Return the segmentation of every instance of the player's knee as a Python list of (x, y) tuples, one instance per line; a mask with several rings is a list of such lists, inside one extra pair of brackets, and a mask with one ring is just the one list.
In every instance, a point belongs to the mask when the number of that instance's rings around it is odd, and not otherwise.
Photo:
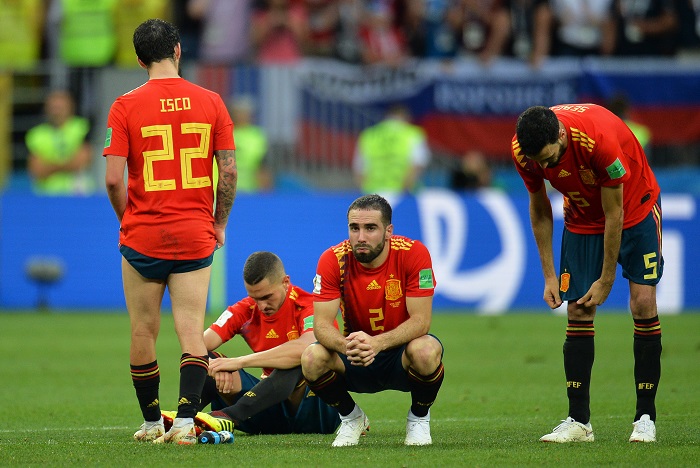
[(328, 357), (329, 353), (323, 346), (318, 343), (313, 343), (305, 348), (301, 356), (301, 363), (302, 371), (305, 377), (314, 380), (320, 376), (325, 370), (327, 366)]
[(442, 354), (442, 346), (438, 340), (428, 334), (409, 342), (406, 348), (406, 354), (411, 366), (418, 371), (427, 373), (433, 370), (439, 365)]

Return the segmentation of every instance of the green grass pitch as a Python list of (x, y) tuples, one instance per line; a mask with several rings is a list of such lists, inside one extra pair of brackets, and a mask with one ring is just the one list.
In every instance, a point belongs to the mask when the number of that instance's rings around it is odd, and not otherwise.
[[(126, 313), (66, 313), (0, 312), (0, 466), (282, 466), (380, 466), (384, 467), (443, 466), (699, 466), (700, 457), (700, 312), (662, 316), (663, 344), (662, 379), (657, 398), (657, 444), (630, 444), (627, 440), (631, 432), (635, 401), (632, 377), (632, 323), (629, 314), (600, 310), (596, 322), (596, 357), (592, 385), (592, 423), (597, 441), (591, 444), (566, 445), (538, 443), (538, 438), (564, 419), (567, 410), (562, 359), (565, 317), (546, 313), (517, 313), (500, 316), (480, 316), (469, 313), (439, 313), (434, 316), (432, 330), (445, 344), (445, 381), (432, 411), (432, 447), (403, 447), (405, 420), (410, 395), (393, 391), (372, 395), (355, 395), (371, 421), (371, 430), (357, 447), (331, 449), (332, 435), (249, 436), (237, 431), (234, 445), (158, 446), (132, 441), (132, 435), (142, 421), (129, 376), (128, 349), (129, 323)], [(158, 346), (163, 410), (176, 408), (179, 350), (170, 315), (165, 314)], [(228, 355), (245, 352), (246, 346), (239, 337), (222, 348)], [(207, 324), (217, 317), (207, 316)]]

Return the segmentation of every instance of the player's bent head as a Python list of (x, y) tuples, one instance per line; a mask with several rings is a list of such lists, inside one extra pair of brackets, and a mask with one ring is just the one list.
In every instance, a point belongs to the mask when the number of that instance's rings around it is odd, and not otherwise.
[(383, 197), (377, 194), (370, 194), (368, 195), (364, 195), (356, 199), (348, 208), (347, 215), (348, 221), (350, 212), (354, 210), (376, 210), (381, 212), (381, 219), (385, 227), (390, 225), (392, 222), (392, 208), (388, 201)]
[(243, 272), (243, 278), (245, 283), (249, 285), (256, 285), (266, 278), (272, 283), (285, 277), (286, 275), (282, 261), (276, 254), (266, 251), (259, 251), (251, 254), (247, 259), (244, 265)]
[(529, 108), (518, 117), (516, 125), (516, 136), (522, 152), (525, 156), (534, 156), (539, 154), (545, 146), (552, 144), (557, 142), (559, 137), (559, 122), (554, 112), (549, 108), (542, 106), (534, 106)]
[(170, 23), (160, 19), (149, 19), (140, 24), (133, 33), (133, 43), (137, 57), (148, 67), (153, 63), (166, 59), (175, 59), (175, 48), (180, 41), (179, 33), (176, 27)]

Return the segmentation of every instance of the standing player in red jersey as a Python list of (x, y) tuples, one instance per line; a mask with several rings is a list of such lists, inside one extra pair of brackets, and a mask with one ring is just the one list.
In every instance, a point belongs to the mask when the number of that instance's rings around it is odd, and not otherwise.
[[(544, 442), (592, 442), (594, 437), (590, 421), (590, 383), (594, 357), (594, 322), (597, 306), (603, 304), (610, 292), (616, 275), (616, 263), (620, 263), (624, 277), (629, 281), (630, 307), (634, 323), (634, 375), (637, 399), (636, 410), (630, 442), (656, 442), (656, 415), (655, 398), (660, 377), (661, 333), (656, 301), (656, 286), (662, 275), (660, 189), (641, 146), (625, 123), (606, 108), (591, 104), (548, 107), (537, 106), (527, 109), (518, 119), (512, 145), (512, 158), (530, 194), (530, 217), (545, 280), (544, 300), (553, 309), (567, 301), (568, 322), (563, 350), (569, 410), (568, 417), (550, 433), (539, 439)], [(561, 251), (560, 276), (556, 275), (552, 245), (553, 215), (544, 180), (564, 195), (564, 228)]]
[[(393, 234), (392, 209), (388, 202), (379, 195), (365, 195), (354, 201), (347, 212), (349, 239), (323, 252), (319, 260), (314, 281), (314, 330), (318, 342), (306, 348), (302, 356), (302, 369), (311, 389), (331, 406), (337, 408), (341, 418), (341, 425), (332, 446), (357, 446), (361, 435), (370, 426), (366, 416), (348, 392), (374, 393), (386, 390), (397, 390), (411, 393), (412, 402), (407, 419), (405, 445), (428, 445), (432, 443), (430, 432), (430, 410), (444, 378), (444, 370), (442, 362), (443, 346), (437, 338), (429, 333), (432, 315), (432, 302), (435, 284), (430, 253), (421, 242)], [(340, 308), (344, 322), (344, 333), (332, 325)]]
[[(209, 372), (212, 377), (207, 379), (200, 408), (211, 404), (212, 412), (195, 415), (195, 424), (204, 430), (222, 431), (235, 429), (252, 434), (332, 433), (340, 423), (337, 411), (310, 392), (302, 375), (300, 361), (303, 350), (315, 340), (313, 329), (313, 295), (291, 283), (280, 258), (272, 252), (261, 251), (252, 253), (245, 262), (243, 276), (247, 297), (228, 307), (204, 333), (204, 340), (210, 355), (217, 358), (210, 361)], [(251, 354), (227, 358), (214, 350), (239, 334), (252, 350)], [(263, 368), (263, 378), (259, 379), (246, 372), (244, 368)], [(163, 412), (166, 425), (173, 412)]]
[[(135, 29), (133, 41), (139, 64), (147, 70), (149, 79), (144, 85), (118, 98), (110, 109), (104, 152), (106, 159), (106, 185), (110, 201), (120, 223), (120, 246), (124, 292), (131, 325), (130, 359), (132, 380), (145, 422), (133, 436), (138, 440), (187, 444), (196, 443), (194, 420), (208, 368), (208, 358), (202, 335), (211, 265), (215, 249), (225, 244), (225, 230), (236, 191), (237, 172), (235, 162), (232, 123), (226, 108), (219, 95), (188, 82), (179, 76), (181, 49), (178, 32), (174, 26), (162, 20), (154, 19), (146, 21)], [(175, 328), (182, 350), (177, 418), (171, 430), (165, 434), (159, 404), (159, 369), (156, 356), (156, 341), (160, 326), (160, 308), (166, 285), (170, 295)], [(212, 179), (214, 156), (218, 166), (219, 174), (215, 199)], [(128, 166), (128, 192), (124, 182), (124, 171)]]

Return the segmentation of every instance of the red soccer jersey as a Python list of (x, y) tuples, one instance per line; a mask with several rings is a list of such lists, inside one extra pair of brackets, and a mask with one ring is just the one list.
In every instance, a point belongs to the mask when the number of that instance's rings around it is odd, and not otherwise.
[[(227, 308), (210, 328), (226, 342), (238, 334), (242, 336), (253, 352), (265, 351), (300, 337), (303, 333), (313, 329), (313, 295), (293, 285), (289, 289), (287, 296), (279, 310), (274, 314), (268, 317), (261, 312), (252, 298), (248, 297)], [(273, 368), (266, 368), (262, 371), (267, 375), (272, 372)]]
[(171, 260), (189, 260), (207, 257), (213, 252), (216, 243), (213, 225), (213, 151), (235, 149), (231, 119), (219, 95), (180, 78), (150, 80), (140, 87), (119, 97), (112, 106), (109, 114), (107, 134), (103, 155), (127, 157), (128, 171), (128, 191), (127, 204), (120, 230), (120, 243), (150, 257)]
[(520, 153), (520, 146), (515, 135), (512, 141), (512, 159), (528, 190), (534, 193), (541, 189), (545, 179), (549, 180), (552, 186), (564, 195), (564, 218), (566, 227), (572, 232), (580, 234), (598, 234), (604, 232), (605, 220), (601, 198), (601, 187), (625, 184), (623, 189), (624, 229), (640, 223), (650, 212), (660, 193), (660, 189), (641, 146), (625, 123), (606, 108), (593, 104), (569, 105), (557, 105), (551, 108), (565, 127), (568, 139), (568, 146), (559, 163), (555, 167), (543, 169), (538, 163), (527, 158)]
[(316, 302), (326, 302), (340, 298), (343, 318), (345, 335), (355, 331), (363, 331), (370, 335), (377, 335), (394, 329), (409, 318), (406, 305), (406, 297), (418, 297), (433, 296), (436, 283), (433, 275), (431, 257), (426, 247), (419, 241), (395, 235), (389, 239), (390, 245), (388, 258), (382, 265), (374, 269), (365, 268), (355, 258), (348, 240), (328, 249), (322, 253), (318, 263), (316, 276), (314, 280), (314, 294)]

